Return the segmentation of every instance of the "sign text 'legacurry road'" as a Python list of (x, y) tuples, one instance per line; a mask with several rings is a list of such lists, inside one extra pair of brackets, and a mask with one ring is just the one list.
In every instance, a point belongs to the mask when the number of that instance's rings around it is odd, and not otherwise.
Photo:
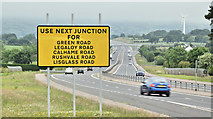
[(43, 25), (39, 25), (37, 28), (38, 50), (38, 66), (62, 66), (66, 67), (91, 66), (96, 66), (100, 67), (109, 66), (110, 36), (110, 27), (108, 26), (61, 26)]

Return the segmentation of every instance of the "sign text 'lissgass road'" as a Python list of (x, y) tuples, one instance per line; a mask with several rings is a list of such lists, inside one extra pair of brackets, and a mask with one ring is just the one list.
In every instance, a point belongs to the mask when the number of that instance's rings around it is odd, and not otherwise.
[(110, 27), (108, 26), (61, 26), (43, 25), (39, 25), (37, 28), (38, 50), (38, 66), (93, 66), (98, 66), (100, 67), (109, 66), (109, 59), (110, 31)]

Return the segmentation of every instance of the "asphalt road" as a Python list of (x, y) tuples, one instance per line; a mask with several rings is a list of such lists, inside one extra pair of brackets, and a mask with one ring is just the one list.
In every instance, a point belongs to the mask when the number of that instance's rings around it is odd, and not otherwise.
[[(168, 115), (174, 117), (211, 117), (211, 97), (193, 95), (180, 93), (175, 92), (171, 91), (171, 96), (169, 97), (162, 96), (156, 95), (148, 96), (140, 95), (139, 86), (135, 86), (108, 81), (103, 80), (102, 84), (103, 86), (103, 98), (131, 105), (137, 107), (146, 109), (155, 112)], [(85, 74), (79, 74), (74, 76), (70, 75), (58, 74), (53, 74), (51, 80), (64, 86), (73, 88), (72, 87), (73, 78), (76, 78), (76, 90), (82, 91), (94, 95), (99, 96), (99, 80), (92, 74), (96, 74), (98, 72), (98, 68), (94, 68), (94, 71), (85, 72)], [(128, 52), (127, 52), (130, 47), (126, 46), (117, 46), (117, 55), (116, 52), (113, 56), (116, 60), (118, 55), (122, 49), (124, 54), (122, 63), (116, 72), (118, 74), (135, 75), (135, 69), (133, 65), (129, 65)], [(115, 60), (111, 62), (111, 65), (117, 61)], [(103, 70), (107, 68), (102, 68)]]

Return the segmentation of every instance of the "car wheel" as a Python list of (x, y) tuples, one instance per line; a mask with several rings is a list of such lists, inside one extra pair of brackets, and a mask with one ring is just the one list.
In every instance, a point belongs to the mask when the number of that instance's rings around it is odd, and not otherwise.
[(143, 95), (144, 95), (144, 91), (143, 93), (142, 88), (140, 88), (140, 94)]
[(170, 92), (167, 92), (166, 95), (168, 98), (170, 96)]
[(162, 96), (162, 93), (160, 93), (160, 96)]
[(152, 95), (151, 94), (147, 88), (146, 90), (146, 95), (148, 96)]

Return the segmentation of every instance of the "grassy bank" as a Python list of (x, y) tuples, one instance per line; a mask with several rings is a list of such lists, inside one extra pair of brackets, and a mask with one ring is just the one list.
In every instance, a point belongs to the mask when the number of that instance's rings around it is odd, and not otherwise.
[(127, 37), (118, 37), (120, 38), (116, 38), (115, 41), (123, 42), (129, 44), (133, 44), (133, 40), (132, 40)]
[[(3, 108), (3, 117), (47, 117), (47, 86), (35, 80), (35, 76), (36, 72), (20, 72), (18, 73), (3, 73), (2, 79), (3, 105), (2, 110)], [(53, 117), (69, 117), (73, 115), (72, 110), (72, 100), (73, 98), (71, 94), (61, 91), (51, 87), (51, 115)], [(79, 117), (95, 117), (99, 116), (99, 103), (95, 101), (89, 100), (85, 98), (80, 97), (76, 96), (76, 115)], [(155, 115), (139, 110), (129, 110), (112, 106), (107, 105), (103, 105), (103, 116), (110, 117), (133, 117), (131, 116), (138, 117), (151, 117)]]
[[(175, 78), (180, 79), (191, 80), (195, 80), (195, 76), (179, 75), (165, 74), (164, 69), (164, 67), (162, 66), (153, 65), (155, 64), (152, 62), (147, 62), (145, 58), (141, 57), (141, 55), (137, 54), (136, 56), (136, 60), (139, 65), (143, 67), (146, 71), (152, 74), (153, 74), (164, 77)], [(209, 76), (205, 77), (197, 77), (198, 81), (210, 82), (212, 81), (211, 78), (213, 78), (212, 76)]]

